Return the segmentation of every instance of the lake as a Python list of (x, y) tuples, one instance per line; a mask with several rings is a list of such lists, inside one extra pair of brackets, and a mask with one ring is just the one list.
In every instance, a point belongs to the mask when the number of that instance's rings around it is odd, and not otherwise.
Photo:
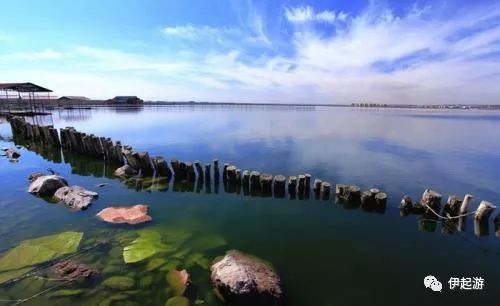
[[(489, 305), (498, 300), (500, 280), (500, 240), (491, 217), (487, 226), (478, 227), (469, 216), (461, 232), (455, 225), (413, 214), (402, 217), (398, 208), (402, 196), (407, 194), (417, 201), (427, 187), (442, 193), (444, 203), (449, 195), (474, 194), (473, 209), (483, 200), (500, 204), (500, 112), (449, 110), (369, 109), (315, 107), (245, 106), (154, 106), (134, 109), (115, 108), (54, 110), (51, 115), (30, 119), (42, 124), (52, 124), (57, 128), (72, 126), (81, 131), (118, 140), (136, 150), (184, 161), (200, 160), (204, 164), (218, 158), (221, 165), (227, 162), (244, 169), (288, 176), (308, 173), (335, 186), (339, 183), (356, 184), (363, 190), (376, 187), (388, 194), (386, 209), (372, 210), (338, 201), (333, 194), (328, 200), (251, 196), (227, 190), (221, 180), (217, 190), (214, 181), (208, 191), (203, 185), (187, 190), (168, 184), (145, 181), (126, 182), (112, 177), (114, 167), (102, 161), (78, 156), (61, 155), (60, 151), (33, 147), (20, 149), (21, 157), (16, 164), (0, 156), (0, 252), (6, 252), (25, 240), (68, 231), (84, 232), (80, 248), (93, 245), (98, 241), (106, 242), (79, 255), (77, 259), (99, 270), (101, 278), (95, 283), (83, 285), (70, 283), (27, 301), (26, 305), (164, 305), (171, 294), (164, 276), (170, 267), (186, 268), (196, 289), (190, 298), (192, 305), (223, 305), (211, 291), (209, 264), (228, 250), (235, 249), (257, 256), (271, 263), (280, 276), (287, 306), (313, 305)], [(99, 192), (99, 198), (86, 211), (74, 212), (63, 206), (26, 193), (29, 173), (47, 169), (58, 172), (72, 184)], [(163, 264), (154, 269), (150, 260), (135, 264), (124, 264), (121, 250), (143, 231), (155, 231), (165, 239), (173, 235), (177, 246), (175, 252), (154, 257)], [(119, 226), (107, 224), (94, 217), (105, 206), (148, 204), (153, 222), (134, 226)], [(0, 304), (10, 305), (60, 283), (42, 278), (30, 277), (13, 285), (0, 287)], [(448, 280), (452, 277), (465, 278), (480, 277), (484, 279), (483, 290), (449, 290)], [(126, 276), (136, 283), (126, 290), (113, 290), (102, 285), (102, 281), (114, 276)], [(3, 120), (0, 126), (0, 147), (13, 147), (11, 126)], [(423, 278), (428, 275), (434, 275), (444, 285), (441, 293), (424, 287)], [(65, 297), (57, 297), (52, 293), (63, 288), (84, 290)]]

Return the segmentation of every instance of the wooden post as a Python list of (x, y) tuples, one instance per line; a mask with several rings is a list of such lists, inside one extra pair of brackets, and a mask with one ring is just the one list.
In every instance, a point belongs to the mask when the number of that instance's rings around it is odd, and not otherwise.
[(256, 171), (251, 171), (250, 176), (250, 192), (254, 194), (260, 193), (260, 172)]
[(336, 195), (340, 198), (349, 202), (356, 203), (360, 202), (361, 198), (361, 194), (360, 189), (359, 187), (355, 185), (337, 184), (336, 187)]
[(245, 195), (249, 195), (250, 173), (248, 170), (244, 170), (242, 173), (242, 184), (243, 194)]
[(330, 183), (323, 181), (321, 184), (320, 190), (321, 194), (321, 198), (324, 200), (328, 200), (329, 199), (331, 186)]
[(474, 234), (479, 237), (480, 236), (488, 236), (489, 234), (489, 225), (488, 220), (482, 220), (474, 219)]
[(205, 164), (205, 181), (210, 181), (211, 168), (211, 164), (210, 163), (206, 163), (208, 164)]
[(422, 195), (421, 204), (423, 206), (426, 208), (429, 207), (433, 209), (436, 213), (440, 213), (440, 208), (442, 195), (433, 190), (429, 189), (426, 189)]
[(447, 202), (444, 206), (443, 211), (444, 216), (453, 217), (458, 215), (462, 201), (458, 197), (454, 195), (450, 195), (448, 198)]
[(464, 199), (460, 207), (460, 214), (466, 214), (472, 202), (473, 198), (473, 196), (469, 194), (466, 194), (464, 197)]
[(288, 192), (290, 196), (292, 199), (295, 198), (297, 190), (297, 177), (295, 176), (290, 176), (288, 179)]
[(306, 178), (305, 180), (305, 175), (298, 175), (298, 191), (299, 195), (303, 195), (305, 191), (305, 184)]
[(273, 175), (265, 173), (264, 173), (260, 175), (260, 186), (262, 193), (264, 196), (268, 196), (272, 195), (272, 189)]
[(311, 187), (310, 188), (311, 180), (311, 174), (305, 174), (305, 185), (306, 193), (308, 193)]
[(322, 181), (319, 179), (315, 179), (314, 181), (313, 188), (316, 200), (320, 199), (321, 189)]
[(237, 184), (236, 179), (236, 166), (232, 165), (223, 167), (226, 169), (224, 169), (225, 173), (226, 181), (229, 185), (235, 185)]
[(274, 195), (275, 198), (283, 198), (285, 195), (285, 191), (286, 177), (282, 175), (276, 175), (274, 178), (274, 183), (273, 187)]
[(186, 164), (186, 170), (187, 180), (190, 182), (194, 182), (196, 178), (196, 177), (193, 164), (189, 162), (187, 163)]
[(208, 163), (206, 164), (205, 165), (205, 173), (204, 171), (205, 179), (205, 192), (208, 194), (212, 193), (211, 192), (211, 165), (212, 164)]
[(489, 202), (483, 200), (479, 205), (474, 215), (474, 220), (484, 221), (488, 222), (487, 221), (490, 216), (493, 212), (495, 210), (496, 206)]
[(379, 209), (385, 209), (387, 203), (387, 199), (388, 197), (386, 193), (382, 192), (379, 192), (374, 195), (375, 200), (376, 204)]
[(170, 177), (171, 179), (172, 173), (170, 169), (169, 170), (168, 164), (163, 157), (159, 156), (152, 158), (152, 161), (156, 174), (157, 177), (167, 177), (169, 181)]

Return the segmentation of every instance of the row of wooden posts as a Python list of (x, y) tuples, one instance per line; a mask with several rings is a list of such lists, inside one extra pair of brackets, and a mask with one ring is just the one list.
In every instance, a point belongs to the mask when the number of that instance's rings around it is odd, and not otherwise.
[[(150, 157), (148, 152), (135, 152), (131, 146), (122, 146), (119, 141), (113, 142), (110, 138), (98, 137), (92, 134), (88, 135), (69, 127), (60, 129), (60, 139), (57, 130), (51, 126), (43, 126), (33, 125), (27, 122), (21, 117), (8, 117), (14, 136), (58, 147), (68, 151), (113, 162), (117, 166), (131, 167), (134, 174), (145, 176), (165, 177), (169, 180), (173, 175), (176, 182), (185, 183), (192, 186), (197, 179), (199, 187), (203, 182), (210, 184), (213, 170), (213, 178), (217, 187), (219, 183), (219, 161), (216, 159), (202, 166), (201, 162), (185, 162), (172, 159), (170, 163), (171, 170), (167, 161), (161, 156)], [(288, 192), (290, 198), (308, 198), (312, 189), (315, 199), (329, 200), (332, 188), (330, 183), (316, 178), (313, 182), (310, 174), (286, 177), (282, 175), (273, 175), (256, 171), (243, 170), (234, 165), (225, 162), (222, 167), (222, 177), (224, 186), (228, 192), (238, 192), (242, 190), (246, 194), (284, 198)], [(335, 196), (344, 201), (384, 209), (387, 202), (387, 194), (375, 188), (362, 192), (359, 187), (352, 185), (336, 184), (335, 189)], [(415, 203), (407, 195), (402, 199), (400, 208), (403, 214), (416, 213), (414, 214), (433, 213), (439, 217), (441, 212), (441, 195), (433, 190), (426, 190), (419, 202)], [(454, 196), (449, 197), (442, 213), (449, 217), (456, 217), (467, 213), (473, 196), (466, 195), (463, 201)], [(495, 205), (483, 200), (475, 213), (475, 220), (487, 220), (495, 209)]]

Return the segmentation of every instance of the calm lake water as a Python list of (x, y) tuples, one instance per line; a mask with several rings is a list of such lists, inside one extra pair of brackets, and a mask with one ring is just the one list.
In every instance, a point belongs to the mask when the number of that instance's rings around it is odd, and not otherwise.
[[(164, 305), (171, 293), (165, 280), (166, 271), (172, 267), (187, 268), (197, 289), (191, 298), (202, 305), (222, 305), (210, 290), (208, 265), (213, 259), (231, 249), (238, 249), (271, 262), (281, 277), (287, 306), (316, 305), (492, 305), (500, 299), (500, 240), (491, 218), (487, 227), (476, 228), (472, 218), (468, 218), (464, 231), (456, 231), (453, 226), (416, 215), (401, 217), (398, 206), (402, 196), (409, 193), (415, 201), (429, 187), (441, 192), (445, 202), (449, 194), (462, 196), (468, 192), (474, 195), (473, 210), (482, 199), (500, 205), (500, 113), (473, 111), (379, 110), (311, 107), (200, 107), (173, 106), (136, 109), (107, 109), (54, 111), (52, 116), (35, 119), (59, 127), (72, 126), (81, 131), (111, 138), (150, 154), (187, 161), (211, 162), (215, 158), (236, 165), (240, 168), (288, 176), (306, 173), (331, 183), (353, 183), (366, 190), (375, 186), (389, 194), (386, 210), (373, 212), (358, 206), (344, 205), (331, 197), (328, 201), (277, 199), (225, 192), (222, 179), (217, 193), (213, 182), (210, 190), (202, 188), (181, 192), (174, 186), (147, 182), (130, 184), (112, 177), (113, 167), (102, 162), (35, 148), (19, 149), (22, 155), (18, 163), (11, 163), (4, 157), (0, 157), (0, 252), (6, 251), (24, 240), (66, 231), (83, 231), (82, 248), (101, 239), (110, 243), (80, 255), (78, 259), (101, 270), (100, 279), (76, 296), (58, 298), (45, 294), (26, 303), (32, 305)], [(59, 172), (72, 184), (99, 192), (99, 197), (87, 211), (76, 212), (26, 193), (28, 174), (49, 169)], [(127, 265), (123, 263), (121, 251), (142, 230), (155, 230), (165, 238), (181, 231), (185, 236), (176, 253), (156, 256), (167, 261), (160, 267), (147, 271), (148, 262)], [(148, 203), (153, 222), (139, 226), (111, 226), (96, 219), (95, 214), (106, 206)], [(0, 300), (25, 298), (59, 283), (29, 277), (14, 286), (0, 287)], [(483, 277), (485, 285), (483, 290), (449, 290), (449, 277)], [(100, 282), (112, 276), (126, 276), (135, 280), (136, 284), (125, 292), (104, 288)], [(423, 278), (432, 274), (444, 284), (441, 293), (424, 288)], [(12, 146), (10, 125), (4, 122), (0, 127), (0, 147)], [(82, 288), (77, 284), (70, 284), (62, 288)], [(101, 183), (108, 183), (104, 188), (95, 187)], [(0, 302), (8, 306), (14, 302)]]

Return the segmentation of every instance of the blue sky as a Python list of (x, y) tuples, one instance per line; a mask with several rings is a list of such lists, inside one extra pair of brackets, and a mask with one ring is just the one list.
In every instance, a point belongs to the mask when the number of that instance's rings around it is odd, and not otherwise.
[(84, 95), (94, 98), (107, 98), (117, 95), (138, 95), (146, 99), (249, 102), (338, 103), (364, 102), (387, 103), (500, 103), (500, 3), (496, 1), (361, 1), (308, 1), (194, 0), (172, 1), (146, 0), (99, 1), (95, 0), (51, 1), (2, 1), (2, 16), (0, 20), (0, 82), (30, 81), (51, 88), (59, 95)]

